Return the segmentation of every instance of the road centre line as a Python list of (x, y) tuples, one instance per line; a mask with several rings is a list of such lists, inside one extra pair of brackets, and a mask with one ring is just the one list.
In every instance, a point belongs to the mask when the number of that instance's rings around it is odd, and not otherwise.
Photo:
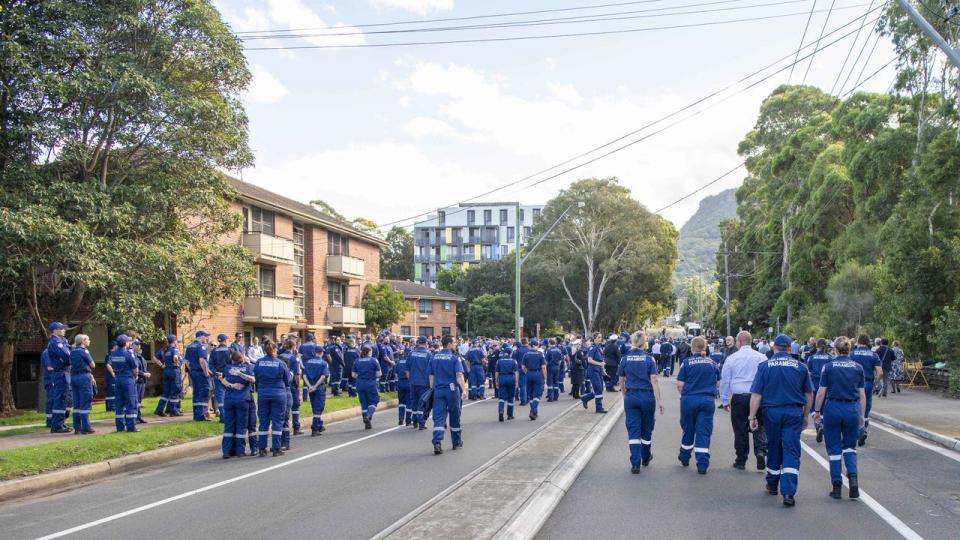
[[(406, 426), (394, 426), (394, 427), (328, 448), (234, 477), (213, 484), (189, 491), (106, 517), (41, 537), (37, 540), (46, 540), (59, 538), (97, 526), (114, 521), (186, 498), (231, 484), (303, 461), (401, 429)], [(486, 401), (491, 398), (486, 398), (482, 400), (464, 404), (464, 408)], [(354, 419), (346, 419), (336, 423), (356, 420)]]
[[(904, 538), (908, 540), (923, 540), (923, 537), (918, 534), (901, 520), (861, 489), (860, 492), (860, 500)], [(808, 453), (818, 463), (829, 472), (829, 462), (816, 451), (801, 440), (801, 445), (804, 451)], [(844, 485), (848, 486), (847, 478), (843, 476), (842, 480)]]

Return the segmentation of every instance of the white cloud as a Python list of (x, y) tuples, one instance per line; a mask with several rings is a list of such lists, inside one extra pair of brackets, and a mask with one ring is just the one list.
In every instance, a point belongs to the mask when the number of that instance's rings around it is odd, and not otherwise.
[(451, 10), (454, 6), (454, 0), (370, 0), (371, 5), (380, 10), (391, 10), (389, 9), (401, 10), (421, 15), (425, 15), (434, 12)]
[(275, 103), (279, 101), (288, 94), (287, 88), (273, 75), (260, 65), (254, 64), (251, 69), (252, 73), (252, 80), (244, 96), (245, 100), (249, 103)]
[(404, 125), (404, 131), (417, 138), (429, 135), (443, 134), (452, 131), (451, 126), (441, 120), (431, 117), (420, 116), (412, 119)]
[(436, 206), (452, 203), (465, 194), (458, 186), (469, 186), (470, 191), (488, 189), (499, 181), (496, 177), (472, 170), (465, 169), (453, 161), (442, 159), (433, 159), (416, 146), (389, 140), (373, 144), (350, 145), (329, 149), (278, 164), (268, 164), (245, 172), (243, 178), (276, 192), (305, 202), (320, 197), (348, 217), (364, 216), (379, 223), (400, 219)]
[[(494, 149), (484, 149), (502, 156), (491, 160), (491, 170), (503, 163), (529, 163), (528, 170), (511, 170), (501, 182), (565, 160), (631, 131), (685, 105), (692, 98), (670, 94), (643, 95), (629, 89), (611, 89), (605, 94), (587, 97), (572, 83), (546, 83), (536, 96), (523, 96), (513, 93), (504, 77), (461, 65), (414, 62), (408, 66), (409, 74), (394, 83), (401, 91), (428, 96), (435, 110), (425, 112), (449, 125), (458, 139), (493, 145)], [(766, 94), (770, 89), (762, 85), (746, 94), (627, 149), (536, 187), (525, 189), (511, 188), (497, 194), (501, 198), (518, 198), (530, 202), (547, 198), (574, 179), (591, 176), (617, 176), (623, 184), (631, 189), (634, 196), (652, 210), (665, 206), (737, 164), (736, 143), (749, 129), (755, 116), (758, 97)], [(692, 213), (702, 196), (739, 184), (743, 174), (737, 173), (664, 213), (679, 226)], [(608, 150), (647, 134), (676, 120), (681, 115), (659, 123), (637, 135), (610, 146)], [(480, 189), (471, 189), (463, 195), (477, 193)]]
[[(251, 36), (245, 40), (245, 47), (272, 47), (288, 45), (307, 44), (321, 46), (362, 44), (366, 42), (365, 35), (357, 28), (342, 22), (327, 22), (328, 18), (322, 17), (301, 0), (269, 0), (265, 9), (248, 7), (239, 15), (222, 6), (217, 6), (226, 19), (236, 31), (258, 31), (284, 29), (293, 29), (306, 36), (300, 39), (262, 39)], [(333, 17), (337, 13), (331, 6), (321, 5), (321, 9)], [(328, 35), (332, 33), (348, 35)]]

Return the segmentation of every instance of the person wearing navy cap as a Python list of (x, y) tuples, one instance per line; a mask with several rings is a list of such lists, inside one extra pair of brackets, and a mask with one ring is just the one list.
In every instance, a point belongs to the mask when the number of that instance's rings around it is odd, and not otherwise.
[(474, 341), (468, 350), (465, 356), (469, 367), (468, 375), (469, 386), (468, 399), (473, 400), (484, 399), (484, 391), (485, 373), (484, 369), (485, 355), (478, 343)]
[(66, 326), (59, 322), (51, 322), (48, 327), (51, 335), (45, 350), (47, 354), (47, 370), (50, 383), (51, 401), (51, 433), (72, 433), (72, 430), (64, 425), (66, 414), (66, 388), (69, 382), (66, 372), (70, 362), (70, 348), (65, 336)]
[(217, 336), (217, 346), (209, 353), (209, 368), (212, 374), (214, 386), (213, 400), (217, 417), (223, 422), (223, 403), (225, 392), (225, 388), (222, 383), (220, 376), (230, 363), (230, 357), (231, 351), (227, 343), (228, 336), (222, 333)]
[(456, 344), (453, 337), (447, 335), (442, 338), (441, 342), (443, 349), (435, 354), (429, 368), (430, 385), (433, 389), (433, 406), (432, 417), (434, 426), (432, 439), (435, 455), (443, 454), (441, 445), (444, 435), (446, 422), (449, 416), (449, 425), (454, 450), (463, 446), (460, 419), (461, 405), (462, 399), (466, 398), (466, 386), (463, 371), (463, 365), (456, 350)]
[(398, 403), (398, 425), (412, 425), (413, 411), (411, 407), (411, 390), (412, 390), (408, 360), (406, 355), (398, 355), (394, 366), (395, 374), (397, 379), (396, 383)]
[(339, 396), (343, 390), (343, 384), (345, 364), (344, 349), (342, 338), (338, 336), (329, 338), (330, 344), (321, 350), (326, 358), (330, 372), (329, 382), (333, 396)]
[(584, 409), (587, 409), (590, 400), (595, 400), (595, 407), (596, 413), (602, 414), (607, 412), (603, 406), (603, 393), (604, 389), (603, 378), (605, 367), (602, 345), (602, 337), (598, 332), (594, 336), (594, 343), (587, 349), (586, 360), (587, 364), (585, 381), (587, 385), (584, 392), (580, 398)]
[[(231, 349), (230, 356), (231, 363), (216, 375), (224, 389), (224, 397), (221, 403), (224, 413), (221, 418), (224, 424), (224, 430), (221, 449), (222, 448), (223, 459), (246, 456), (245, 444), (247, 436), (249, 408), (251, 396), (251, 386), (255, 379), (244, 367), (245, 354), (241, 351)], [(256, 450), (251, 447), (251, 455)]]
[(177, 337), (171, 334), (166, 337), (167, 346), (156, 354), (162, 369), (161, 395), (154, 413), (159, 416), (181, 416), (180, 405), (182, 390), (182, 380), (181, 367), (183, 363), (183, 359), (176, 346)]
[(138, 376), (135, 383), (137, 396), (137, 404), (136, 423), (142, 424), (147, 422), (142, 416), (142, 403), (145, 396), (145, 390), (147, 382), (151, 375), (148, 371), (148, 367), (147, 362), (142, 352), (143, 341), (134, 338), (133, 343), (133, 352), (138, 364)]
[[(530, 351), (528, 338), (524, 337), (516, 343), (516, 346), (513, 351), (512, 356), (517, 362), (517, 364), (522, 366), (524, 356)], [(528, 398), (526, 391), (526, 374), (521, 370), (518, 374), (517, 389), (520, 406), (527, 406), (529, 397)]]
[(544, 385), (546, 378), (546, 360), (543, 353), (537, 348), (540, 343), (535, 339), (530, 342), (532, 349), (523, 356), (521, 364), (521, 370), (526, 376), (526, 394), (530, 403), (529, 417), (531, 421), (538, 417), (538, 410), (539, 402), (543, 393)]
[(498, 407), (499, 421), (504, 422), (504, 410), (506, 407), (507, 419), (511, 420), (514, 419), (514, 405), (519, 367), (518, 362), (511, 356), (509, 347), (504, 345), (503, 350), (498, 359), (495, 368), (495, 377), (497, 385)]
[(73, 415), (74, 433), (79, 434), (95, 433), (90, 424), (89, 417), (95, 385), (92, 373), (95, 363), (88, 350), (90, 343), (89, 337), (84, 334), (77, 334), (74, 339), (75, 346), (70, 355), (71, 367), (71, 383), (75, 400)]
[(846, 337), (840, 337), (835, 344), (838, 356), (825, 364), (820, 375), (815, 405), (815, 421), (822, 421), (827, 451), (829, 458), (832, 489), (830, 496), (835, 499), (842, 499), (842, 465), (846, 467), (849, 486), (849, 498), (854, 499), (859, 497), (857, 458), (857, 446), (859, 429), (864, 424), (864, 413), (866, 406), (865, 375), (862, 367), (847, 356), (851, 347)]
[(628, 445), (630, 453), (631, 473), (639, 474), (641, 465), (647, 467), (652, 459), (652, 434), (655, 422), (655, 410), (659, 409), (660, 414), (664, 414), (659, 385), (658, 368), (656, 360), (643, 349), (645, 342), (645, 334), (641, 330), (631, 336), (631, 349), (622, 357), (618, 369), (619, 388), (623, 396), (625, 419), (628, 436)]
[(104, 358), (105, 372), (105, 411), (110, 412), (115, 411), (115, 379), (112, 371), (109, 367), (109, 357), (112, 352), (116, 350), (118, 346), (115, 340), (111, 340), (109, 343), (108, 350)]
[(876, 381), (882, 377), (882, 364), (878, 355), (870, 349), (870, 339), (865, 335), (860, 335), (857, 339), (857, 345), (850, 354), (850, 359), (862, 366), (865, 379), (865, 389), (866, 399), (864, 415), (864, 423), (859, 432), (858, 446), (864, 446), (867, 438), (869, 425), (869, 417), (872, 407), (873, 388)]
[(415, 348), (408, 353), (407, 365), (410, 375), (411, 392), (410, 401), (412, 409), (412, 424), (420, 430), (426, 430), (426, 425), (424, 396), (429, 390), (429, 367), (432, 362), (433, 355), (427, 347), (427, 338), (419, 335)]
[(188, 367), (193, 396), (193, 421), (207, 421), (209, 416), (208, 405), (210, 397), (210, 388), (209, 379), (211, 375), (207, 362), (208, 354), (207, 340), (209, 333), (199, 329), (195, 334), (195, 340), (185, 348), (185, 357)]
[(322, 415), (325, 405), (327, 380), (330, 376), (330, 370), (327, 361), (321, 356), (316, 354), (316, 349), (308, 346), (312, 344), (311, 335), (308, 334), (306, 343), (299, 347), (302, 355), (304, 388), (307, 393), (312, 412), (311, 436), (318, 436), (325, 430), (322, 419)]
[(767, 465), (766, 474), (767, 492), (772, 495), (782, 492), (784, 506), (791, 507), (795, 505), (801, 454), (800, 438), (802, 430), (808, 425), (808, 414), (812, 406), (812, 386), (807, 365), (790, 356), (791, 340), (788, 336), (780, 334), (774, 339), (774, 353), (768, 361), (759, 364), (757, 374), (751, 388), (750, 427), (753, 432), (760, 428), (756, 415), (762, 410), (763, 424), (767, 438)]
[(692, 451), (695, 456), (698, 474), (706, 474), (710, 459), (709, 449), (713, 426), (714, 402), (720, 376), (720, 371), (715, 361), (706, 355), (707, 345), (705, 338), (697, 335), (691, 342), (692, 355), (681, 362), (677, 377), (677, 386), (681, 395), (680, 406), (680, 420), (682, 435), (678, 459), (685, 468), (689, 464)]
[(378, 382), (382, 376), (380, 365), (373, 355), (373, 344), (361, 346), (360, 356), (353, 364), (352, 371), (353, 377), (356, 381), (356, 391), (361, 405), (362, 419), (365, 429), (372, 429), (372, 419), (379, 403)]
[(116, 337), (118, 348), (109, 355), (109, 367), (114, 372), (116, 386), (115, 423), (117, 432), (135, 432), (139, 431), (136, 427), (137, 410), (138, 406), (135, 382), (139, 375), (139, 364), (134, 354), (128, 347), (131, 341), (128, 336), (123, 334)]
[(547, 399), (548, 402), (559, 400), (560, 391), (560, 387), (563, 375), (562, 373), (563, 369), (564, 355), (563, 350), (557, 344), (556, 339), (550, 338), (548, 342), (548, 348), (545, 354), (547, 365), (547, 375), (546, 379)]
[(353, 375), (353, 365), (356, 360), (360, 358), (360, 349), (357, 345), (356, 337), (351, 336), (348, 340), (346, 345), (343, 349), (344, 369), (344, 376), (341, 382), (341, 389), (347, 391), (348, 396), (353, 397), (357, 397), (357, 392), (356, 379)]

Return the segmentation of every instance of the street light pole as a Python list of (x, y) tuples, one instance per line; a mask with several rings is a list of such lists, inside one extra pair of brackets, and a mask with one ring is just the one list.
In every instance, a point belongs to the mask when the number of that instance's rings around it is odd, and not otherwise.
[(515, 338), (520, 339), (521, 319), (520, 314), (521, 274), (522, 264), (527, 260), (532, 253), (554, 229), (568, 212), (575, 206), (582, 209), (585, 205), (585, 202), (579, 201), (568, 206), (555, 221), (529, 250), (525, 256), (521, 258), (519, 237), (520, 227), (520, 205), (517, 206), (517, 230), (515, 235), (516, 245), (515, 249), (516, 257), (515, 284), (515, 292), (516, 296), (515, 305)]
[(516, 208), (515, 217), (516, 215), (515, 234), (515, 325), (515, 339), (520, 339), (521, 325), (520, 314), (521, 290), (520, 279), (521, 265), (520, 242), (520, 234), (522, 227), (520, 216), (520, 205), (518, 201)]

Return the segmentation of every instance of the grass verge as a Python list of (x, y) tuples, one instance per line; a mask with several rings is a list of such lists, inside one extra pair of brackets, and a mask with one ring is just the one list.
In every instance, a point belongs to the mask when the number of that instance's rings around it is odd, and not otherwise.
[[(175, 445), (221, 434), (223, 429), (219, 422), (200, 422), (185, 421), (152, 426), (141, 426), (141, 433), (107, 433), (81, 437), (71, 436), (53, 442), (32, 446), (0, 451), (0, 481), (29, 476), (74, 466), (89, 464)], [(325, 407), (325, 414), (359, 405), (357, 398), (328, 396)], [(302, 426), (309, 428), (309, 419), (312, 414), (309, 403), (303, 403), (301, 407)], [(396, 398), (396, 393), (381, 394), (381, 401)]]

